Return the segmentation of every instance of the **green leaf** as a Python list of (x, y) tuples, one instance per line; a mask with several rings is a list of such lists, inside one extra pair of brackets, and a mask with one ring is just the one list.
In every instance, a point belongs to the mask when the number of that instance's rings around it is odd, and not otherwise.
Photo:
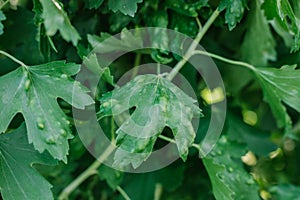
[(279, 147), (273, 143), (272, 143), (270, 139), (271, 135), (268, 133), (246, 124), (241, 120), (237, 117), (231, 114), (227, 114), (227, 128), (228, 138), (229, 140), (237, 142), (241, 144), (246, 144), (249, 150), (253, 152), (258, 155), (267, 156), (270, 152), (274, 151)]
[(276, 26), (281, 28), (275, 28), (279, 35), (284, 36), (284, 35), (281, 30), (285, 30), (285, 32), (290, 34), (293, 36), (294, 40), (292, 47), (292, 51), (296, 51), (299, 50), (300, 46), (300, 31), (299, 33), (300, 26), (300, 22), (299, 18), (295, 15), (293, 10), (288, 0), (265, 0), (263, 6), (261, 7), (265, 10), (265, 14), (269, 20), (271, 20), (275, 23), (271, 23), (275, 26)]
[(190, 17), (197, 17), (198, 15), (198, 11), (203, 7), (207, 6), (208, 4), (208, 0), (201, 0), (189, 2), (184, 0), (168, 0), (164, 3), (166, 7), (179, 13)]
[(186, 160), (189, 146), (193, 143), (195, 136), (191, 120), (194, 116), (198, 116), (202, 113), (198, 106), (194, 105), (196, 101), (187, 95), (175, 85), (163, 77), (151, 74), (138, 76), (124, 86), (106, 94), (100, 99), (101, 103), (100, 111), (101, 117), (116, 115), (135, 107), (135, 109), (131, 116), (121, 125), (117, 131), (117, 141), (120, 145), (115, 154), (114, 166), (123, 167), (131, 163), (135, 169), (145, 160), (150, 156), (154, 145), (158, 137), (166, 126), (172, 130), (178, 149), (180, 155), (183, 160)]
[(117, 170), (111, 168), (104, 165), (101, 165), (98, 170), (98, 174), (101, 180), (106, 180), (107, 184), (114, 190), (116, 190), (117, 186), (118, 186), (122, 183), (123, 179), (123, 173)]
[(104, 0), (86, 0), (85, 2), (87, 6), (89, 9), (94, 9), (92, 8), (96, 9), (99, 8), (102, 4)]
[(108, 8), (114, 12), (115, 12), (119, 11), (125, 15), (130, 15), (128, 16), (134, 17), (134, 16), (137, 11), (137, 3), (140, 3), (144, 1), (142, 0), (109, 0), (108, 3)]
[(92, 53), (94, 54), (89, 55), (88, 57), (84, 57), (83, 60), (83, 65), (85, 66), (92, 72), (100, 78), (100, 77), (104, 79), (107, 82), (113, 86), (115, 85), (114, 82), (114, 77), (111, 75), (110, 70), (108, 67), (101, 67), (98, 61), (96, 54)]
[(43, 17), (47, 35), (52, 36), (59, 30), (61, 35), (67, 42), (71, 41), (75, 47), (80, 39), (81, 39), (80, 36), (76, 30), (72, 25), (70, 21), (66, 12), (64, 11), (63, 6), (58, 0), (40, 0), (41, 3), (43, 8), (43, 12), (42, 17)]
[(300, 196), (299, 195), (300, 191), (300, 187), (298, 186), (293, 185), (289, 184), (279, 184), (281, 185), (277, 185), (270, 188), (269, 191), (270, 191), (272, 195), (272, 199), (277, 200), (288, 200), (286, 199), (295, 200), (300, 200)]
[(261, 5), (260, 0), (254, 0), (253, 3), (253, 8), (251, 8), (248, 17), (248, 26), (246, 34), (243, 43), (241, 47), (242, 55), (243, 60), (256, 66), (266, 66), (269, 60), (276, 61), (276, 53), (275, 46), (276, 44), (271, 32), (268, 22), (261, 9)]
[[(168, 32), (164, 30), (158, 29), (154, 31), (149, 31), (149, 34), (150, 40), (152, 44), (150, 45), (154, 48), (158, 48), (152, 50), (151, 57), (157, 62), (162, 64), (166, 64), (172, 62), (172, 58), (168, 57), (168, 52), (167, 50), (169, 46), (169, 39)], [(151, 10), (150, 12), (145, 15), (145, 21), (147, 26), (150, 27), (158, 27), (167, 28), (169, 23), (168, 16), (167, 12), (163, 10), (159, 11), (155, 11)]]
[(233, 30), (236, 26), (238, 22), (239, 23), (243, 17), (244, 12), (245, 8), (247, 5), (245, 0), (221, 0), (220, 4), (219, 5), (219, 10), (221, 11), (225, 9), (226, 9), (225, 18), (225, 23), (229, 25), (228, 26), (229, 30)]
[(96, 53), (102, 53), (100, 54), (114, 52), (123, 51), (127, 52), (129, 48), (132, 49), (132, 48), (139, 49), (143, 47), (143, 40), (137, 31), (133, 33), (124, 28), (120, 34), (120, 38), (114, 37), (107, 33), (103, 33), (102, 32), (100, 36), (92, 35), (88, 35), (88, 41), (93, 48), (95, 48), (92, 50)]
[(237, 143), (228, 141), (227, 137), (222, 136), (212, 152), (207, 157), (203, 158), (203, 161), (210, 178), (212, 184), (213, 190), (214, 195), (217, 200), (233, 200), (237, 199), (242, 200), (259, 200), (258, 189), (259, 189), (252, 177), (248, 174), (244, 168), (240, 158), (246, 153), (246, 149), (241, 145)]
[(37, 200), (41, 199), (49, 200), (53, 199), (51, 190), (52, 186), (33, 168), (33, 164), (36, 163), (50, 165), (58, 164), (54, 160), (49, 154), (45, 153), (41, 154), (36, 151), (33, 146), (29, 144), (26, 135), (26, 128), (23, 123), (18, 129), (12, 132), (5, 134), (0, 135), (0, 189), (2, 197), (6, 200)]
[(61, 98), (67, 102), (77, 108), (84, 108), (84, 106), (92, 104), (93, 100), (86, 94), (87, 90), (77, 82), (69, 77), (76, 74), (80, 69), (80, 65), (69, 63), (67, 64), (63, 61), (56, 61), (50, 63), (33, 66), (24, 67), (20, 67), (13, 71), (5, 75), (0, 78), (0, 93), (6, 95), (1, 95), (0, 100), (0, 106), (2, 109), (0, 115), (0, 132), (4, 132), (7, 128), (10, 122), (17, 113), (23, 113), (27, 127), (28, 137), (29, 143), (33, 143), (34, 147), (41, 152), (48, 150), (53, 157), (66, 162), (68, 151), (68, 139), (73, 138), (69, 126), (70, 122), (66, 118), (66, 116), (57, 103), (57, 99)]
[(1, 22), (5, 20), (6, 18), (3, 12), (0, 10), (0, 34), (1, 36), (3, 33), (3, 29), (4, 27), (2, 23)]
[(264, 101), (268, 102), (275, 117), (277, 121), (277, 124), (279, 128), (285, 127), (285, 131), (286, 135), (293, 137), (293, 135), (291, 132), (291, 127), (292, 123), (290, 118), (286, 111), (286, 109), (283, 103), (287, 104), (289, 106), (299, 112), (300, 112), (300, 103), (299, 99), (300, 93), (300, 83), (299, 79), (300, 75), (300, 70), (295, 69), (297, 66), (284, 66), (280, 69), (274, 68), (257, 68), (255, 71), (258, 78), (262, 87), (264, 95)]

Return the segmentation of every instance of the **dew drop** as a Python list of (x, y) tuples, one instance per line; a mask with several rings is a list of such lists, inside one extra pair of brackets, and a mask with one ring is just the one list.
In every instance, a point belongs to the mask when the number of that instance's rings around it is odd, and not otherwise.
[(60, 135), (64, 136), (65, 138), (67, 136), (67, 132), (63, 129), (60, 130)]
[(56, 142), (55, 138), (51, 136), (47, 138), (46, 141), (47, 144), (55, 144)]
[(60, 77), (64, 79), (67, 79), (69, 77), (65, 74), (62, 74)]
[(232, 167), (229, 167), (228, 170), (229, 172), (233, 172), (234, 171)]
[(217, 150), (217, 154), (220, 155), (222, 155), (222, 151), (221, 150)]
[(25, 90), (28, 91), (30, 87), (30, 83), (31, 83), (30, 79), (27, 79), (25, 82)]
[(43, 120), (40, 118), (38, 118), (37, 121), (37, 125), (38, 129), (39, 129), (43, 130), (45, 128), (45, 124), (44, 120)]

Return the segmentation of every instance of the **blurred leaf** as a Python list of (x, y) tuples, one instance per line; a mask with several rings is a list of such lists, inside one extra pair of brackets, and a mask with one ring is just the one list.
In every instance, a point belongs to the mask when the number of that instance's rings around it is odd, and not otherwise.
[(52, 186), (33, 168), (33, 163), (38, 163), (48, 165), (52, 165), (57, 164), (51, 157), (50, 155), (46, 153), (42, 154), (38, 153), (28, 142), (26, 135), (26, 128), (23, 123), (18, 129), (10, 133), (0, 135), (0, 170), (1, 174), (0, 179), (0, 189), (2, 196), (5, 200), (16, 200), (20, 199), (25, 200), (38, 200), (42, 197), (43, 199), (48, 200), (54, 199), (51, 190)]
[(253, 9), (250, 10), (248, 17), (248, 26), (245, 37), (243, 43), (241, 47), (242, 55), (243, 60), (256, 66), (267, 66), (268, 60), (275, 61), (276, 59), (276, 55), (275, 46), (276, 44), (269, 27), (268, 22), (264, 15), (263, 11), (261, 9), (261, 5), (260, 0), (254, 0), (253, 3)]
[(111, 168), (104, 165), (101, 165), (98, 170), (98, 174), (101, 180), (106, 180), (107, 184), (114, 190), (116, 190), (117, 186), (118, 186), (122, 183), (123, 179), (123, 173), (114, 169)]
[(52, 36), (59, 30), (61, 35), (67, 42), (71, 41), (75, 47), (81, 38), (76, 30), (72, 25), (68, 17), (66, 12), (64, 11), (63, 6), (58, 0), (40, 0), (41, 3), (43, 8), (43, 12), (42, 17), (44, 20), (45, 27), (47, 31), (47, 35)]
[(20, 67), (0, 78), (0, 93), (5, 95), (0, 96), (0, 106), (2, 110), (0, 114), (0, 132), (4, 132), (7, 128), (10, 122), (17, 113), (23, 113), (27, 127), (28, 137), (29, 143), (33, 143), (34, 146), (40, 153), (47, 149), (53, 157), (66, 162), (69, 148), (68, 139), (73, 138), (69, 126), (70, 122), (66, 119), (66, 115), (57, 104), (57, 98), (61, 98), (70, 104), (77, 108), (82, 108), (93, 103), (93, 100), (86, 93), (88, 90), (75, 81), (70, 77), (78, 73), (80, 66), (73, 63), (66, 64), (63, 60), (34, 66)]
[(272, 195), (272, 199), (275, 200), (300, 200), (300, 196), (299, 195), (300, 191), (300, 187), (298, 186), (293, 185), (289, 184), (282, 184), (280, 185), (273, 186), (268, 190), (270, 191)]
[(202, 113), (198, 106), (194, 105), (196, 101), (187, 95), (175, 85), (166, 79), (156, 75), (149, 75), (144, 75), (138, 76), (124, 86), (103, 95), (100, 100), (101, 102), (100, 113), (102, 117), (121, 114), (125, 111), (135, 107), (135, 111), (119, 128), (116, 133), (118, 134), (117, 141), (120, 145), (115, 154), (115, 160), (114, 165), (120, 167), (124, 167), (131, 164), (136, 168), (143, 163), (150, 155), (157, 138), (166, 126), (170, 127), (173, 133), (178, 149), (180, 155), (183, 160), (187, 160), (188, 148), (194, 141), (195, 135), (191, 121), (194, 116), (198, 116)]
[(6, 18), (3, 12), (0, 10), (0, 35), (4, 34), (3, 33), (3, 29), (4, 27), (3, 24), (1, 22), (2, 20), (3, 22)]
[(100, 36), (92, 35), (88, 35), (88, 40), (89, 44), (93, 47), (93, 51), (96, 53), (102, 53), (100, 54), (123, 51), (127, 52), (130, 47), (130, 49), (134, 48), (138, 49), (142, 48), (143, 44), (143, 41), (141, 37), (138, 32), (138, 30), (134, 32), (128, 31), (125, 27), (120, 34), (120, 38), (118, 38), (107, 33), (103, 33), (102, 32)]
[(217, 200), (233, 200), (237, 199), (242, 200), (259, 200), (260, 198), (258, 194), (258, 187), (257, 185), (251, 176), (244, 168), (240, 158), (247, 152), (244, 146), (234, 142), (230, 142), (225, 136), (222, 136), (210, 155), (202, 159), (209, 175), (212, 183), (213, 191), (214, 195)]
[(83, 65), (89, 69), (92, 72), (100, 78), (100, 77), (104, 79), (107, 82), (113, 86), (115, 85), (114, 82), (114, 77), (112, 76), (108, 67), (101, 67), (98, 61), (96, 54), (92, 54), (87, 57), (84, 57), (83, 60)]
[(228, 26), (229, 30), (233, 30), (243, 17), (244, 11), (247, 4), (246, 0), (221, 0), (220, 4), (219, 5), (219, 10), (221, 11), (225, 9), (226, 9), (225, 18), (225, 23), (229, 25)]
[(108, 3), (108, 7), (114, 12), (115, 12), (119, 11), (125, 15), (130, 15), (128, 16), (134, 17), (134, 16), (137, 11), (137, 3), (140, 3), (144, 1), (142, 0), (109, 0)]
[(264, 95), (264, 101), (268, 102), (275, 117), (277, 121), (277, 124), (279, 128), (285, 127), (285, 131), (286, 135), (291, 137), (295, 137), (291, 131), (292, 122), (288, 114), (287, 114), (285, 105), (283, 103), (287, 104), (289, 106), (299, 112), (300, 112), (300, 103), (299, 99), (300, 95), (300, 83), (299, 79), (300, 75), (300, 70), (296, 70), (296, 66), (284, 66), (280, 69), (274, 68), (256, 68), (255, 72), (261, 85)]
[(85, 2), (88, 8), (90, 9), (94, 8), (95, 9), (99, 8), (102, 4), (104, 0), (86, 0)]
[(292, 8), (288, 0), (265, 0), (263, 5), (262, 8), (263, 8), (268, 19), (268, 20), (272, 20), (277, 27), (279, 26), (280, 28), (275, 28), (276, 31), (281, 30), (277, 33), (282, 36), (283, 36), (282, 30), (285, 30), (285, 32), (290, 34), (293, 36), (294, 40), (291, 51), (298, 51), (300, 47), (300, 33), (299, 31), (300, 27), (300, 23), (299, 18), (296, 17)]
[(276, 150), (277, 146), (273, 143), (272, 143), (270, 139), (271, 135), (267, 133), (250, 126), (246, 124), (241, 120), (237, 117), (232, 115), (233, 114), (229, 114), (228, 116), (227, 114), (227, 128), (228, 138), (229, 140), (244, 144), (248, 144), (247, 145), (251, 151), (259, 155), (266, 156), (272, 151)]
[(204, 0), (192, 1), (193, 2), (182, 0), (166, 0), (165, 5), (166, 7), (171, 9), (181, 14), (191, 17), (197, 17), (198, 15), (198, 11), (203, 7), (208, 6), (208, 0)]

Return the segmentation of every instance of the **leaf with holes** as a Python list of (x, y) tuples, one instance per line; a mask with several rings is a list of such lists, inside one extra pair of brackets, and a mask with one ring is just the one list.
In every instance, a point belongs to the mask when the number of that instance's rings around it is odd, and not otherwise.
[(5, 95), (0, 95), (0, 106), (2, 109), (0, 115), (0, 132), (4, 132), (7, 128), (10, 122), (17, 113), (23, 113), (27, 127), (28, 137), (29, 143), (33, 143), (34, 147), (41, 152), (48, 150), (53, 157), (66, 162), (68, 151), (68, 139), (73, 138), (69, 126), (70, 123), (67, 119), (65, 114), (59, 106), (56, 99), (61, 98), (70, 104), (77, 108), (82, 108), (93, 103), (91, 97), (86, 94), (87, 89), (80, 85), (79, 82), (75, 82), (70, 76), (75, 75), (80, 69), (80, 65), (72, 63), (66, 63), (63, 61), (56, 61), (50, 63), (33, 66), (20, 67), (4, 76), (0, 77), (0, 93)]
[(191, 121), (194, 116), (198, 117), (202, 114), (200, 108), (194, 104), (196, 101), (187, 95), (175, 85), (168, 80), (160, 76), (154, 75), (142, 75), (137, 77), (122, 87), (105, 94), (100, 100), (101, 102), (100, 113), (102, 117), (121, 114), (134, 107), (135, 109), (131, 116), (127, 116), (127, 118), (117, 131), (117, 143), (121, 146), (116, 150), (114, 165), (118, 167), (123, 167), (132, 164), (136, 169), (145, 160), (148, 158), (158, 137), (165, 127), (169, 127), (172, 131), (180, 155), (183, 160), (187, 160), (188, 148), (194, 142), (195, 134)]
[(6, 200), (36, 200), (41, 199), (49, 200), (53, 199), (51, 188), (51, 184), (46, 181), (32, 166), (35, 163), (50, 165), (56, 164), (56, 161), (47, 153), (41, 154), (35, 150), (33, 146), (29, 144), (26, 135), (26, 128), (23, 123), (18, 129), (10, 133), (0, 135), (0, 189), (2, 197)]

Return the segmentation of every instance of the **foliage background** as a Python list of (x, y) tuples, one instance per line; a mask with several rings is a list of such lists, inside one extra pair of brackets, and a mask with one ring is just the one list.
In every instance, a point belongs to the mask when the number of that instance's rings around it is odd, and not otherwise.
[[(258, 68), (263, 67), (271, 70), (286, 65), (294, 65), (300, 62), (299, 46), (300, 42), (299, 22), (300, 18), (300, 3), (296, 0), (255, 0), (251, 1), (241, 0), (151, 0), (63, 0), (59, 1), (35, 0), (21, 0), (19, 1), (0, 1), (0, 49), (7, 52), (28, 65), (38, 65), (59, 60), (81, 64), (84, 57), (92, 50), (93, 42), (100, 43), (107, 35), (102, 33), (116, 34), (127, 28), (154, 26), (170, 28), (194, 37), (198, 34), (197, 18), (203, 26), (215, 9), (222, 11), (200, 43), (206, 50), (230, 59), (243, 61)], [(298, 139), (300, 132), (299, 113), (300, 75), (297, 69), (287, 68), (282, 71), (266, 71), (266, 78), (262, 80), (251, 72), (245, 68), (215, 60), (225, 84), (228, 103), (227, 122), (219, 142), (211, 154), (203, 160), (199, 159), (196, 149), (191, 149), (187, 161), (178, 160), (167, 168), (154, 172), (142, 174), (125, 174), (103, 166), (98, 169), (98, 175), (89, 176), (68, 198), (73, 199), (122, 199), (124, 190), (131, 199), (266, 199), (300, 199), (299, 149)], [(33, 155), (19, 158), (15, 171), (23, 169), (39, 181), (25, 187), (27, 178), (21, 174), (16, 173), (16, 181), (24, 185), (25, 193), (34, 195), (32, 199), (56, 199), (64, 189), (94, 162), (94, 158), (85, 150), (76, 132), (75, 128), (71, 126), (71, 131), (74, 137), (70, 142), (68, 162), (55, 161), (48, 155), (34, 153), (35, 160), (27, 159)], [(115, 80), (135, 65), (155, 61), (174, 66), (178, 58), (165, 52), (154, 50), (146, 52), (133, 52), (122, 57), (109, 68)], [(24, 136), (25, 132), (22, 114), (17, 114), (0, 136), (1, 177), (6, 177), (4, 150), (16, 152), (11, 146), (16, 147), (22, 145), (26, 149), (33, 149)], [(200, 106), (204, 113), (209, 111), (209, 105), (201, 95), (206, 86), (203, 81), (188, 64), (182, 71), (197, 93)], [(15, 184), (10, 184), (8, 179), (0, 179), (0, 189), (4, 199), (27, 199), (18, 192), (22, 189)], [(3, 77), (20, 66), (1, 54), (0, 59), (0, 83), (4, 84)], [(72, 107), (60, 98), (59, 104), (72, 125)], [(175, 41), (163, 35), (157, 38), (157, 44), (167, 45)], [(99, 86), (99, 96), (113, 87), (104, 81)], [(209, 118), (205, 116), (201, 121), (199, 135), (206, 130)], [(48, 182), (27, 166), (38, 161), (34, 166)], [(109, 132), (112, 126), (108, 119), (102, 122)], [(7, 135), (20, 126), (11, 141)], [(12, 193), (4, 198), (3, 192), (8, 190)], [(273, 86), (264, 85), (270, 78)], [(0, 90), (2, 98), (8, 94)], [(0, 115), (1, 122), (8, 117)], [(40, 184), (45, 190), (37, 191)], [(49, 183), (53, 186), (51, 192)]]

